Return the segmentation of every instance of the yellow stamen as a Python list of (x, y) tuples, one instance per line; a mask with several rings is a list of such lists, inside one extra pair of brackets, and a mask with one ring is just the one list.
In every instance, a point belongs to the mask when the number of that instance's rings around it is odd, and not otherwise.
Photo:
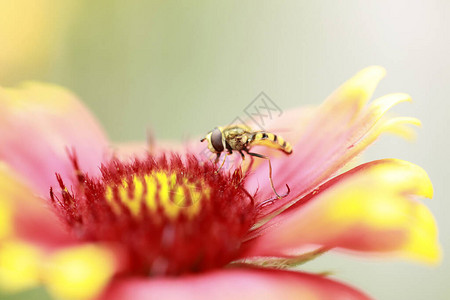
[(165, 215), (171, 219), (175, 219), (182, 213), (186, 214), (190, 218), (196, 215), (200, 209), (200, 201), (203, 196), (209, 199), (209, 189), (201, 182), (189, 182), (185, 177), (179, 180), (176, 173), (167, 173), (162, 171), (158, 171), (142, 177), (133, 176), (132, 181), (132, 188), (128, 181), (124, 180), (121, 185), (116, 187), (108, 186), (105, 193), (105, 197), (115, 213), (120, 215), (121, 211), (119, 203), (116, 203), (117, 199), (130, 210), (131, 214), (137, 218), (140, 214), (143, 202), (150, 213), (155, 213), (158, 206), (162, 207)]

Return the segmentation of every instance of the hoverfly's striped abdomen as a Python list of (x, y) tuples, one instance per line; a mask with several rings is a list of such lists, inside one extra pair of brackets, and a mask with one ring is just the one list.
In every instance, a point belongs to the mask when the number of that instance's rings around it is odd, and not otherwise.
[(281, 136), (268, 132), (258, 132), (254, 133), (251, 139), (250, 145), (262, 145), (270, 147), (275, 148), (284, 152), (287, 154), (291, 154), (292, 152), (292, 145), (288, 142), (284, 140)]

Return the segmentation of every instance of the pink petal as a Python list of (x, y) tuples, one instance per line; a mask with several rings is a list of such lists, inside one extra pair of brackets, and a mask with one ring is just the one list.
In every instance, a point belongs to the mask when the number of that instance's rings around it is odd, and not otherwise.
[[(11, 217), (0, 220), (3, 225), (11, 229), (11, 232), (7, 232), (8, 237), (19, 239), (38, 246), (42, 248), (52, 248), (74, 243), (74, 241), (64, 228), (60, 221), (48, 206), (45, 200), (35, 196), (32, 190), (17, 180), (12, 174), (4, 165), (0, 165), (0, 204), (3, 208), (3, 212)], [(12, 222), (6, 225), (5, 222)]]
[[(361, 71), (344, 84), (327, 99), (323, 105), (314, 112), (308, 123), (301, 128), (296, 129), (301, 133), (299, 140), (293, 147), (293, 155), (272, 158), (273, 176), (275, 187), (279, 194), (285, 193), (287, 183), (291, 187), (291, 192), (289, 196), (279, 200), (273, 205), (268, 206), (261, 210), (261, 217), (276, 211), (285, 205), (302, 197), (333, 176), (343, 167), (378, 137), (382, 132), (393, 131), (389, 129), (391, 120), (385, 121), (380, 118), (389, 108), (399, 102), (410, 100), (409, 96), (402, 94), (392, 94), (376, 100), (369, 106), (365, 107), (366, 103), (371, 96), (378, 82), (384, 75), (384, 70), (379, 67), (370, 67)], [(267, 163), (263, 163), (247, 181), (247, 186), (250, 191), (260, 189), (257, 197), (259, 202), (272, 198), (274, 194), (269, 183), (269, 173)], [(411, 119), (401, 119), (394, 125), (398, 127), (401, 121), (411, 124)]]
[(314, 300), (327, 299), (341, 300), (362, 299), (370, 299), (368, 296), (346, 285), (330, 279), (311, 274), (278, 270), (256, 269), (230, 269), (188, 276), (169, 278), (151, 278), (147, 279), (141, 278), (116, 280), (101, 298), (106, 300), (139, 299), (161, 299), (168, 300), (172, 299), (199, 300), (205, 299), (209, 300), (234, 299), (281, 299), (285, 300), (294, 299)]
[(331, 180), (252, 233), (255, 238), (250, 240), (244, 246), (247, 250), (244, 257), (259, 256), (290, 256), (302, 249), (312, 246), (322, 246), (326, 248), (342, 248), (358, 251), (384, 253), (432, 263), (439, 261), (440, 255), (436, 224), (429, 210), (414, 198), (419, 197), (432, 197), (433, 189), (430, 181), (424, 170), (406, 161), (387, 159), (364, 164)]
[(39, 194), (47, 197), (50, 186), (56, 186), (55, 172), (61, 173), (64, 177), (73, 178), (73, 169), (67, 154), (67, 149), (75, 150), (82, 169), (92, 173), (98, 172), (98, 167), (104, 157), (108, 142), (103, 131), (95, 119), (85, 107), (74, 95), (60, 87), (37, 83), (28, 83), (18, 88), (6, 88), (0, 89), (0, 141), (2, 145), (0, 149), (0, 159), (6, 162), (28, 181)]

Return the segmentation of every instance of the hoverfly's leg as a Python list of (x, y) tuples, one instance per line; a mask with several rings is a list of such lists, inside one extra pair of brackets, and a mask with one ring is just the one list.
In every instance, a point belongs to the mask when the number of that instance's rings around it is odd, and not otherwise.
[[(240, 156), (241, 154), (242, 161), (239, 167), (241, 172), (243, 172), (245, 174), (247, 170), (248, 169), (244, 169), (244, 171), (241, 169), (243, 169), (242, 167), (244, 159), (245, 161), (245, 156), (243, 152), (241, 151), (243, 150), (239, 150)], [(239, 184), (244, 180), (245, 176), (242, 176), (240, 181)]]
[(239, 150), (239, 152), (241, 156), (242, 160), (245, 160), (245, 156), (242, 151), (243, 150)]
[(215, 163), (216, 164), (217, 164), (221, 155), (220, 151), (219, 153), (216, 154)]
[[(216, 173), (220, 173), (219, 172), (224, 165), (228, 155), (230, 154), (226, 153), (226, 155), (225, 155), (221, 165), (220, 166), (216, 171), (215, 173), (218, 174)], [(218, 159), (220, 156), (220, 155), (218, 152), (217, 161)]]
[[(239, 151), (242, 157), (241, 167), (243, 171), (244, 175), (245, 174), (250, 170), (251, 170), (254, 162), (254, 157), (252, 156), (250, 156), (250, 160), (249, 163), (244, 163), (245, 157), (242, 151), (243, 150)], [(243, 151), (246, 151), (244, 152), (248, 153), (248, 149), (246, 148), (244, 148)]]
[(269, 157), (259, 154), (250, 152), (247, 150), (246, 149), (247, 154), (251, 155), (252, 156), (262, 158), (264, 159), (268, 159), (270, 161)]
[[(272, 168), (270, 158), (266, 156), (259, 154), (250, 152), (247, 150), (246, 152), (251, 156), (267, 159), (269, 163), (269, 177), (272, 189), (279, 200), (285, 197), (289, 194), (289, 192), (286, 194), (282, 196), (281, 196), (277, 193), (273, 183), (272, 174)], [(289, 191), (289, 186), (288, 189)]]
[[(280, 198), (276, 197), (273, 197), (271, 198), (266, 200), (258, 204), (257, 208), (260, 209), (261, 209), (267, 206), (271, 205), (278, 199)], [(283, 195), (280, 197), (283, 198), (290, 194), (290, 189), (288, 185), (286, 183), (287, 192)]]
[[(255, 158), (254, 160), (254, 156), (250, 156), (250, 162), (247, 167), (247, 170), (251, 170), (253, 166)], [(248, 153), (248, 150), (245, 151)]]

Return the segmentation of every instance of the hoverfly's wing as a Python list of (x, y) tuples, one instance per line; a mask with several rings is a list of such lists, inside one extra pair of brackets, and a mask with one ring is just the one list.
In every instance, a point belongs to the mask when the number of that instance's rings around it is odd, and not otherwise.
[(240, 134), (244, 133), (248, 133), (252, 132), (252, 130), (248, 125), (244, 124), (233, 124), (231, 125), (230, 125), (222, 127), (223, 131), (226, 132), (239, 132)]
[[(269, 132), (277, 134), (281, 134), (281, 136), (292, 144), (296, 144), (303, 132), (304, 125), (308, 123), (309, 119), (314, 116), (313, 112), (315, 109), (311, 107), (301, 107), (303, 108), (298, 108), (286, 110), (280, 115), (275, 115), (270, 118), (268, 117), (264, 119), (264, 125), (258, 118), (244, 117), (238, 119), (236, 123), (232, 123), (232, 125), (237, 124), (241, 124), (249, 128), (251, 132)], [(270, 148), (274, 148), (268, 144)]]

